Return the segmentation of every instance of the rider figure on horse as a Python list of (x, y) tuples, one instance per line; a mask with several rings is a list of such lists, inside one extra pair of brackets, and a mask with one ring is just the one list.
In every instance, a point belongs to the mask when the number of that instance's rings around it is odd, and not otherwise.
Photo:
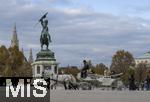
[(41, 50), (43, 50), (43, 45), (46, 45), (47, 46), (47, 50), (48, 50), (49, 42), (51, 42), (51, 39), (48, 28), (48, 21), (49, 20), (45, 19), (47, 14), (46, 12), (45, 16), (44, 14), (39, 21), (40, 23), (41, 21), (42, 28), (43, 28), (41, 32), (40, 43), (41, 41)]

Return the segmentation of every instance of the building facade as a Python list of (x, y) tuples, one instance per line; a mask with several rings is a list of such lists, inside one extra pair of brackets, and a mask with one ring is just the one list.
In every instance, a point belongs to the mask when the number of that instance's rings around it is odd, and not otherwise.
[(150, 66), (150, 52), (147, 52), (145, 53), (141, 56), (137, 58), (135, 58), (135, 61), (136, 65), (141, 64), (139, 63), (144, 63)]

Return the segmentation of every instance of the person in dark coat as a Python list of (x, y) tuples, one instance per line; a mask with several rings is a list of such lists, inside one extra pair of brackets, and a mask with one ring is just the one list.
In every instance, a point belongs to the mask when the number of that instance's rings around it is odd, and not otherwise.
[(141, 87), (142, 92), (144, 89), (144, 82), (142, 80)]
[(136, 90), (135, 80), (134, 75), (131, 75), (130, 79), (129, 77), (129, 90)]
[(150, 90), (150, 79), (149, 75), (148, 75), (145, 81), (146, 81), (146, 90)]
[(89, 65), (86, 60), (83, 60), (84, 67), (83, 68), (81, 71), (81, 78), (86, 78), (87, 76), (87, 70), (89, 69)]

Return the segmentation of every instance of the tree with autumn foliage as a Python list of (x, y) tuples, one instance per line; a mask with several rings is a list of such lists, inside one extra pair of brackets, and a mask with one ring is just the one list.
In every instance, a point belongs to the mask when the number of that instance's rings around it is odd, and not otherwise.
[(116, 52), (114, 56), (113, 54), (111, 66), (111, 71), (113, 71), (113, 72), (118, 74), (119, 73), (126, 73), (127, 71), (130, 67), (130, 66), (134, 66), (135, 64), (134, 58), (133, 57), (131, 53), (127, 51), (121, 50), (120, 50)]
[(71, 74), (75, 77), (77, 77), (77, 74), (81, 71), (75, 66), (66, 66), (68, 67), (63, 67), (59, 68), (59, 72), (61, 75), (63, 71), (63, 74)]
[(129, 69), (130, 67), (134, 67), (135, 66), (135, 62), (133, 57), (131, 53), (127, 51), (123, 50), (120, 50), (118, 51), (113, 55), (112, 60), (111, 67), (110, 67), (112, 72), (115, 74), (122, 73), (123, 73), (123, 74), (122, 78), (123, 82), (127, 82), (129, 75), (128, 77), (129, 73)]
[(0, 75), (2, 75), (2, 73), (6, 66), (8, 66), (9, 58), (9, 54), (10, 56), (9, 52), (5, 46), (1, 46), (0, 49)]
[(145, 81), (147, 75), (148, 75), (147, 71), (148, 73), (148, 66), (144, 63), (139, 63), (136, 67), (135, 71), (135, 75), (136, 81), (140, 84), (144, 81)]
[(97, 64), (93, 69), (92, 67), (92, 72), (95, 74), (104, 75), (104, 71), (109, 69), (108, 68), (108, 67), (102, 63), (99, 64)]
[(1, 46), (0, 49), (0, 75), (7, 77), (25, 77), (30, 76), (31, 78), (32, 70), (31, 66), (26, 60), (25, 62), (25, 58), (22, 52), (18, 50), (20, 49), (17, 46), (11, 47), (8, 49), (4, 46)]

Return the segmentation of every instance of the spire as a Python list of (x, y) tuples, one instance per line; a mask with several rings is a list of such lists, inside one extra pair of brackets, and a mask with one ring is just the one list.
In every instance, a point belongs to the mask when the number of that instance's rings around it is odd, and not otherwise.
[(16, 33), (17, 32), (16, 27), (16, 23), (15, 23), (13, 31), (14, 32)]
[(13, 33), (11, 41), (11, 47), (17, 46), (19, 49), (19, 41), (17, 36), (17, 32), (16, 25), (15, 23), (13, 30)]
[(32, 49), (30, 49), (29, 57), (28, 61), (29, 63), (33, 63), (33, 60)]

